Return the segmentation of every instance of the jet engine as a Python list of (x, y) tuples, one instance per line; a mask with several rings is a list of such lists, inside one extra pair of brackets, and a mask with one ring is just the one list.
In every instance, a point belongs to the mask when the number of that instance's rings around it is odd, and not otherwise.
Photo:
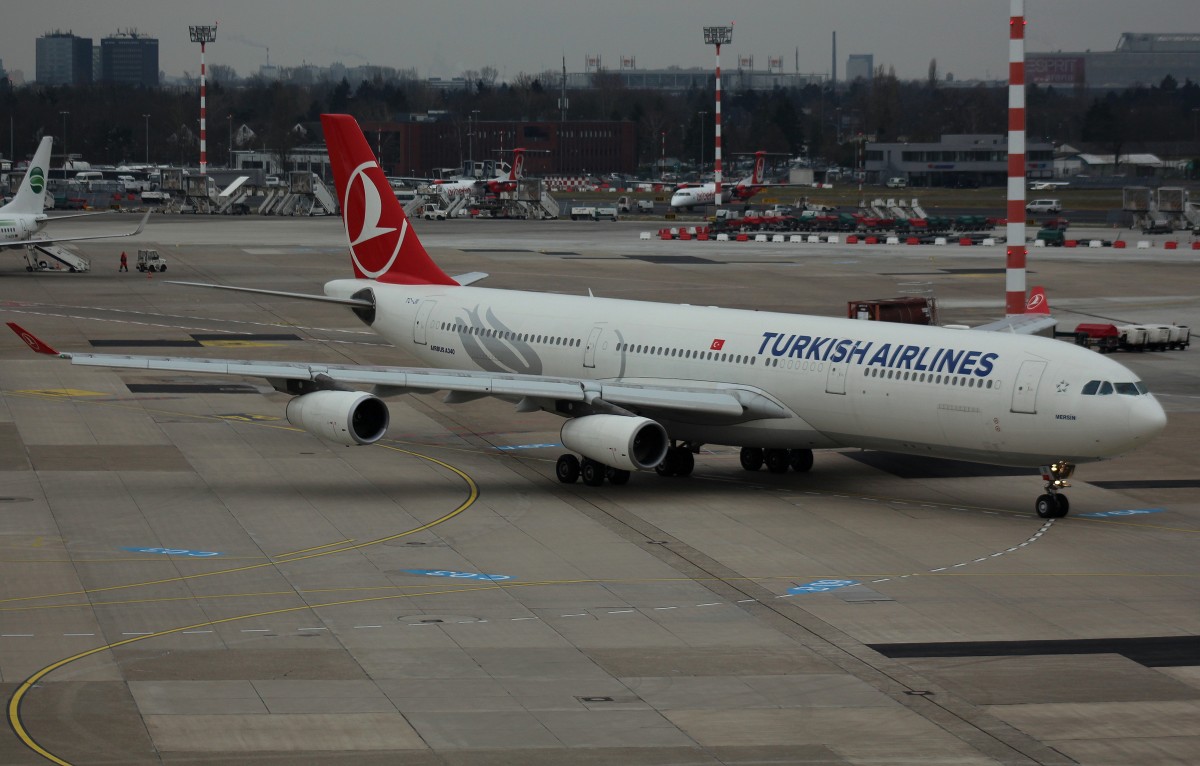
[(389, 423), (389, 412), (385, 403), (375, 396), (363, 392), (324, 390), (297, 396), (288, 402), (285, 413), (287, 422), (320, 438), (348, 446), (368, 445), (377, 441), (386, 433)]
[(665, 458), (669, 445), (669, 439), (665, 427), (654, 421), (643, 417), (597, 414), (566, 420), (559, 435), (565, 447), (609, 467), (627, 470), (642, 470), (655, 468)]

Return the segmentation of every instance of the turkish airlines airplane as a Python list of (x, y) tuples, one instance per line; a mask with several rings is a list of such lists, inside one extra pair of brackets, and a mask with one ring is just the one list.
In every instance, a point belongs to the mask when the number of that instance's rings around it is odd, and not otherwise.
[(39, 234), (46, 222), (104, 214), (95, 212), (49, 217), (44, 211), (45, 197), (48, 185), (46, 177), (51, 156), (52, 137), (47, 136), (42, 138), (16, 194), (10, 202), (0, 208), (0, 248), (13, 248), (76, 241), (128, 237), (141, 233), (149, 214), (145, 215), (134, 231), (122, 234), (95, 235), (64, 237), (47, 237)]
[(1166, 414), (1134, 373), (1110, 358), (1081, 347), (1019, 332), (1048, 318), (1044, 314), (1022, 315), (992, 324), (996, 332), (475, 287), (485, 274), (448, 275), (426, 254), (353, 117), (324, 114), (322, 121), (348, 235), (353, 277), (328, 281), (321, 296), (214, 285), (203, 286), (337, 303), (428, 367), (385, 367), (57, 352), (14, 324), (9, 325), (37, 352), (58, 355), (80, 365), (263, 377), (292, 398), (286, 408), (287, 421), (319, 437), (345, 445), (371, 444), (386, 435), (390, 416), (382, 398), (412, 392), (447, 391), (449, 403), (491, 396), (515, 404), (519, 411), (545, 411), (565, 417), (559, 436), (569, 452), (558, 459), (555, 473), (562, 482), (625, 484), (634, 470), (654, 470), (663, 475), (688, 475), (702, 444), (741, 446), (741, 464), (746, 470), (808, 471), (816, 449), (853, 447), (1042, 469), (1047, 487), (1035, 505), (1040, 517), (1063, 516), (1070, 506), (1061, 491), (1075, 464), (1114, 457), (1142, 445), (1164, 428)]
[[(763, 181), (765, 161), (768, 152), (760, 151), (754, 153), (755, 159), (752, 174), (735, 182), (722, 184), (722, 204), (728, 204), (735, 201), (746, 202), (764, 188), (797, 186), (799, 184), (771, 183)], [(690, 209), (697, 206), (713, 204), (716, 194), (715, 181), (696, 186), (680, 186), (674, 192), (670, 201), (670, 207), (674, 209)]]
[(513, 148), (514, 159), (507, 175), (502, 173), (490, 179), (464, 179), (456, 181), (435, 180), (432, 185), (435, 191), (446, 197), (476, 196), (481, 193), (488, 193), (515, 192), (517, 188), (517, 182), (523, 177), (524, 155), (527, 149), (521, 148)]

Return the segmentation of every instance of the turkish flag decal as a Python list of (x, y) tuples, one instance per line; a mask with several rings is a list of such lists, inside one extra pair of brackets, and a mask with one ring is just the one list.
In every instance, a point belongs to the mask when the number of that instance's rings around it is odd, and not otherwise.
[(722, 349), (725, 342), (725, 339), (714, 339), (710, 346), (710, 350), (718, 351)]

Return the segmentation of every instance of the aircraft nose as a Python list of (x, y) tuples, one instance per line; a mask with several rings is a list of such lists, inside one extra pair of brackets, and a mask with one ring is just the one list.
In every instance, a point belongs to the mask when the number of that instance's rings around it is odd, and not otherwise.
[(1151, 395), (1137, 397), (1135, 406), (1130, 411), (1130, 425), (1131, 435), (1136, 441), (1141, 442), (1147, 441), (1157, 435), (1164, 429), (1167, 422), (1167, 416), (1157, 399)]

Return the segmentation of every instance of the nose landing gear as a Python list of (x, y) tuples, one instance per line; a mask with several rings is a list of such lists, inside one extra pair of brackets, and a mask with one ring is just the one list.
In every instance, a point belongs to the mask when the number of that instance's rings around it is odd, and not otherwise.
[(1075, 466), (1071, 463), (1061, 461), (1041, 468), (1043, 478), (1046, 482), (1045, 487), (1047, 493), (1038, 497), (1034, 508), (1040, 518), (1061, 518), (1067, 516), (1069, 509), (1069, 502), (1067, 497), (1060, 492), (1071, 485), (1067, 480), (1073, 473)]

